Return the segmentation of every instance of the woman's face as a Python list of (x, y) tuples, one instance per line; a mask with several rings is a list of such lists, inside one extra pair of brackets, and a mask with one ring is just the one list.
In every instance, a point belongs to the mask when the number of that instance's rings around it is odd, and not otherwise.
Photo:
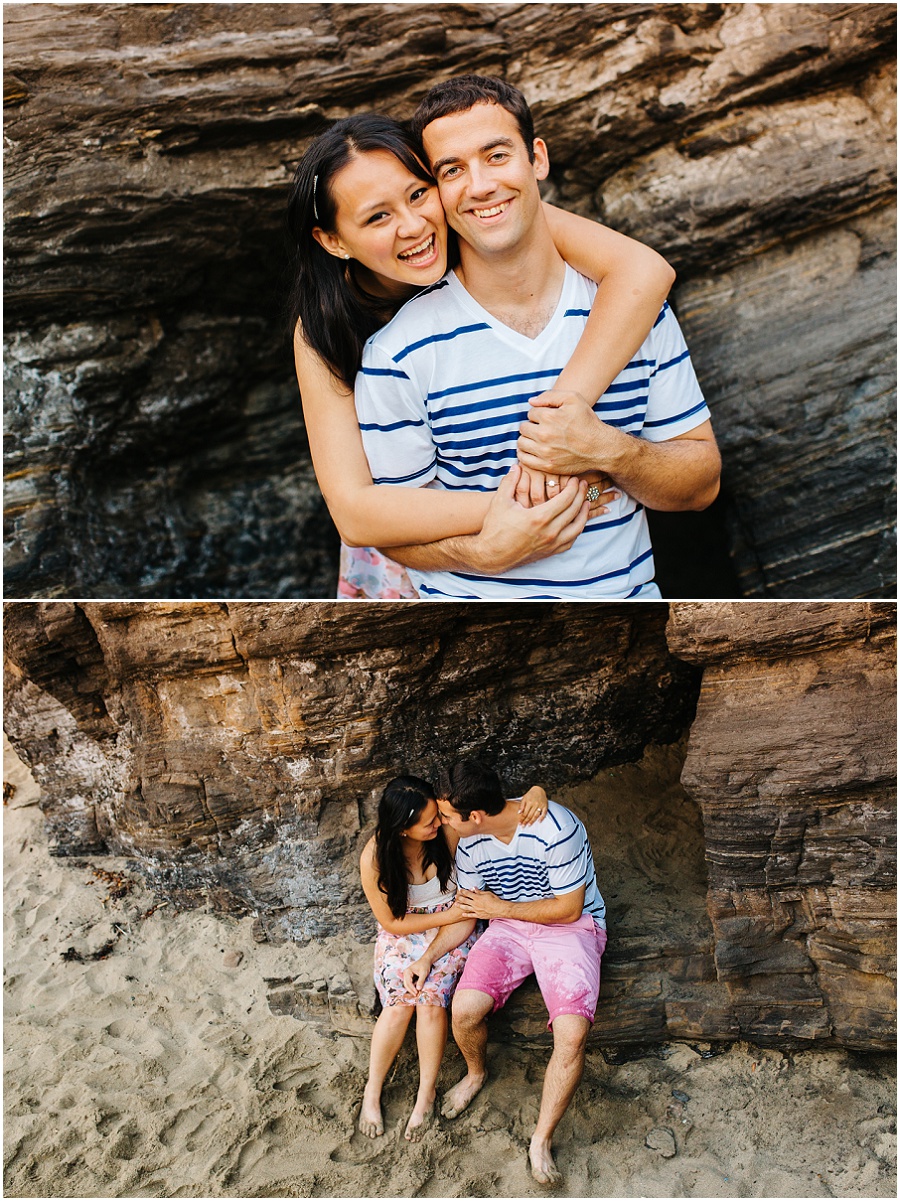
[(436, 837), (442, 823), (436, 802), (432, 800), (428, 802), (419, 813), (414, 824), (406, 828), (403, 832), (404, 836), (417, 841), (430, 841)]
[(336, 210), (335, 231), (314, 230), (314, 235), (325, 249), (338, 257), (348, 256), (361, 264), (387, 285), (388, 292), (394, 291), (390, 285), (426, 286), (439, 280), (447, 268), (447, 227), (437, 188), (414, 175), (388, 150), (375, 150), (358, 155), (331, 179), (331, 190)]

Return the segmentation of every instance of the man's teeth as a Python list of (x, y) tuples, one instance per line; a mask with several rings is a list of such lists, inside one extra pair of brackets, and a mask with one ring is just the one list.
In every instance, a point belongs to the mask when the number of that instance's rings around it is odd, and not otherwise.
[(505, 210), (508, 206), (509, 202), (504, 202), (489, 209), (473, 209), (474, 214), (480, 218), (491, 217), (499, 214)]
[(401, 253), (398, 257), (403, 258), (409, 258), (421, 255), (431, 249), (434, 241), (434, 235), (431, 235), (428, 239), (419, 245)]

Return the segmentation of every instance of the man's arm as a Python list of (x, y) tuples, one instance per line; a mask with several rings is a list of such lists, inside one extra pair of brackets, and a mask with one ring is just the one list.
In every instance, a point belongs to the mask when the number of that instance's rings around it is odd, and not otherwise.
[(562, 895), (536, 901), (520, 902), (506, 901), (487, 890), (458, 889), (456, 903), (460, 914), (468, 917), (485, 919), (502, 918), (534, 922), (540, 924), (566, 924), (576, 921), (583, 913), (585, 890), (584, 885)]
[(629, 495), (647, 507), (664, 511), (699, 510), (710, 505), (718, 493), (721, 464), (706, 405), (677, 318), (666, 303), (631, 370), (618, 382), (615, 396), (599, 402), (600, 417), (578, 392), (545, 393), (530, 404), (528, 421), (520, 425), (519, 458), (526, 466), (568, 474), (591, 467), (605, 472)]
[(529, 421), (520, 427), (519, 454), (524, 466), (574, 475), (592, 466), (607, 473), (621, 489), (648, 508), (665, 511), (698, 510), (706, 508), (718, 495), (721, 461), (710, 420), (668, 441), (652, 442), (624, 432), (604, 423), (578, 395), (561, 393), (544, 395), (540, 404), (532, 405)]

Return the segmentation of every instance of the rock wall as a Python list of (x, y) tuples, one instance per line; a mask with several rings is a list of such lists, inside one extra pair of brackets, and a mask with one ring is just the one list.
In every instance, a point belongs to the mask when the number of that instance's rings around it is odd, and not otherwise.
[(748, 606), (737, 623), (729, 605), (674, 606), (667, 638), (673, 654), (704, 667), (703, 683), (682, 777), (684, 788), (699, 805), (704, 825), (709, 882), (707, 907), (714, 931), (716, 975), (730, 993), (730, 1009), (744, 1038), (772, 1040), (787, 1032), (803, 1041), (835, 1041), (849, 1046), (890, 1045), (896, 1013), (896, 632), (894, 606)]
[[(383, 605), (42, 602), (6, 606), (5, 729), (38, 780), (55, 854), (126, 854), (157, 889), (184, 906), (206, 901), (222, 911), (255, 914), (258, 938), (327, 940), (349, 930), (368, 948), (374, 925), (358, 884), (356, 864), (386, 778), (404, 768), (431, 777), (445, 760), (476, 751), (496, 763), (511, 789), (539, 779), (579, 813), (591, 834), (612, 930), (595, 1038), (607, 1046), (682, 1038), (887, 1048), (894, 1037), (895, 829), (895, 610), (891, 605), (471, 605), (418, 607)], [(273, 980), (272, 1006), (358, 1032), (368, 1030), (367, 995), (341, 971), (331, 980)], [(503, 1037), (546, 1037), (539, 997), (526, 987), (496, 1026)]]
[(30, 4), (5, 8), (5, 393), (7, 400), (7, 596), (333, 596), (336, 541), (313, 478), (287, 347), (278, 332), (282, 210), (292, 169), (312, 135), (334, 118), (372, 106), (404, 116), (433, 81), (465, 70), (502, 74), (523, 88), (552, 152), (548, 197), (643, 238), (667, 254), (680, 273), (674, 298), (710, 402), (724, 457), (724, 499), (712, 513), (657, 520), (660, 575), (669, 596), (893, 596), (894, 192), (895, 8), (886, 4), (87, 5)]
[(9, 605), (6, 614), (7, 671), (6, 729), (41, 783), (53, 847), (58, 855), (108, 851), (140, 857), (152, 882), (194, 904), (205, 893), (222, 909), (259, 913), (261, 931), (277, 939), (327, 935), (348, 927), (369, 932), (371, 920), (358, 883), (357, 857), (385, 782), (405, 769), (432, 779), (442, 764), (476, 748), (493, 762), (513, 789), (538, 776), (549, 785), (591, 776), (602, 766), (635, 760), (649, 742), (671, 742), (683, 735), (693, 715), (699, 672), (671, 658), (664, 642), (665, 606), (613, 606), (600, 613), (578, 606), (428, 606), (426, 619), (411, 607), (280, 604), (57, 603)]

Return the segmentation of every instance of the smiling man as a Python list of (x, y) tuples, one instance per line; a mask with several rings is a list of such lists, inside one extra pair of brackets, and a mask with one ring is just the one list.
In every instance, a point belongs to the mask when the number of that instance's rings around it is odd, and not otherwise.
[(534, 135), (530, 112), (520, 92), (499, 80), (469, 75), (437, 85), (424, 98), (412, 120), (438, 185), (447, 220), (459, 239), (459, 266), (407, 304), (366, 346), (355, 398), (366, 451), (375, 482), (499, 492), (484, 530), (505, 532), (516, 519), (507, 475), (517, 462), (562, 476), (602, 470), (620, 491), (604, 513), (587, 521), (574, 482), (546, 504), (547, 519), (583, 523), (569, 547), (544, 559), (515, 544), (506, 561), (490, 554), (491, 539), (478, 535), (416, 548), (390, 548), (390, 556), (405, 564), (420, 595), (427, 598), (615, 599), (659, 597), (644, 506), (668, 510), (705, 508), (717, 494), (720, 464), (709, 418), (677, 321), (667, 304), (635, 357), (593, 408), (575, 393), (546, 394), (572, 355), (588, 316), (597, 286), (567, 265), (556, 250), (542, 208), (538, 184), (549, 174), (548, 147)]

